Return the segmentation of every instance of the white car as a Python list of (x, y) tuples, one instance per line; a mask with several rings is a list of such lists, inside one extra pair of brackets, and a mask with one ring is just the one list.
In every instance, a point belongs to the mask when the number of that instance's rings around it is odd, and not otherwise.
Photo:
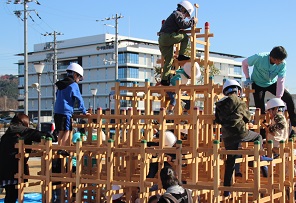
[(38, 117), (34, 117), (32, 121), (33, 124), (38, 124)]

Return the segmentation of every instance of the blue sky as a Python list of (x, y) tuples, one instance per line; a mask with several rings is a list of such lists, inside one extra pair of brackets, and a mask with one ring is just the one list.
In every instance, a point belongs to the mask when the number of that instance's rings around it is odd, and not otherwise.
[[(210, 23), (210, 31), (215, 35), (211, 40), (210, 51), (239, 55), (247, 57), (256, 53), (263, 52), (269, 52), (274, 46), (283, 45), (288, 51), (286, 86), (292, 93), (296, 93), (296, 84), (295, 80), (296, 66), (296, 47), (295, 38), (296, 28), (295, 24), (296, 14), (295, 10), (296, 6), (296, 1), (292, 0), (286, 0), (282, 1), (274, 0), (204, 0), (194, 1), (190, 2), (199, 4), (198, 15), (198, 27), (204, 28), (205, 21)], [(96, 20), (114, 16), (117, 13), (125, 17), (119, 20), (119, 34), (127, 36), (152, 40), (157, 40), (156, 33), (160, 30), (161, 20), (167, 18), (170, 13), (176, 8), (176, 4), (181, 0), (150, 0), (146, 1), (140, 0), (62, 0), (39, 0), (41, 6), (33, 2), (28, 4), (30, 10), (36, 10), (41, 18), (40, 20), (33, 11), (30, 14), (34, 20), (28, 19), (28, 51), (33, 51), (34, 44), (52, 41), (53, 37), (40, 35), (47, 32), (60, 31), (65, 35), (61, 35), (56, 39), (61, 40), (94, 35), (105, 33), (114, 33), (114, 28), (103, 25), (106, 23), (114, 25), (114, 21), (104, 22), (96, 22)], [(23, 22), (14, 15), (13, 11), (18, 10), (23, 10), (23, 5), (19, 5), (13, 4), (14, 0), (10, 4), (6, 4), (7, 0), (0, 0), (0, 14), (2, 30), (0, 40), (0, 75), (7, 74), (17, 74), (17, 65), (13, 64), (22, 58), (13, 56), (18, 53), (23, 53), (24, 49), (23, 41), (24, 35)]]

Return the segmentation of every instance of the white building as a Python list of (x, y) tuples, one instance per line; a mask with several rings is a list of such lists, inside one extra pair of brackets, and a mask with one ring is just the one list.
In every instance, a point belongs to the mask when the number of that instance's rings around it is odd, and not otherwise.
[[(111, 87), (114, 87), (116, 71), (115, 70), (114, 35), (110, 34), (103, 34), (99, 35), (71, 39), (58, 42), (58, 48), (57, 53), (58, 63), (57, 70), (58, 80), (65, 76), (67, 66), (72, 62), (80, 63), (84, 69), (84, 79), (79, 84), (86, 108), (93, 107), (93, 96), (90, 89), (97, 88), (97, 93), (95, 97), (95, 107), (109, 108)], [(146, 78), (154, 84), (154, 66), (157, 66), (156, 62), (160, 57), (160, 53), (157, 41), (134, 38), (122, 36), (118, 36), (118, 75), (121, 85), (132, 86), (133, 82), (144, 83)], [(28, 96), (28, 110), (31, 118), (37, 115), (38, 107), (38, 92), (31, 87), (31, 84), (38, 82), (33, 63), (40, 62), (45, 63), (45, 67), (41, 76), (41, 115), (44, 116), (52, 115), (53, 111), (53, 97), (54, 93), (53, 74), (53, 59), (52, 61), (53, 50), (48, 48), (51, 43), (34, 44), (34, 51), (29, 53), (28, 62), (28, 83), (29, 87)], [(224, 78), (234, 78), (241, 82), (242, 74), (241, 63), (234, 60), (240, 58), (240, 56), (214, 52), (210, 52), (210, 60), (214, 61), (214, 66), (221, 70), (221, 75), (213, 77), (215, 82), (222, 84)], [(19, 61), (19, 98), (20, 106), (24, 105), (24, 66), (23, 61)], [(130, 105), (126, 103), (122, 103), (122, 108)]]

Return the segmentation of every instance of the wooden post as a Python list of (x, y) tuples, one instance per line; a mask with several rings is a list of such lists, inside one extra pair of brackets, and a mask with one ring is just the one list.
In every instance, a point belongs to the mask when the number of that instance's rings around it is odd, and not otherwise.
[(76, 144), (76, 187), (75, 191), (76, 195), (76, 202), (82, 202), (82, 197), (83, 191), (82, 189), (81, 178), (80, 174), (82, 174), (83, 156), (83, 153), (81, 149), (82, 145), (82, 141), (81, 139), (77, 139)]
[(15, 156), (19, 156), (18, 167), (18, 172), (17, 177), (18, 181), (18, 185), (14, 186), (18, 188), (18, 202), (23, 203), (24, 201), (24, 187), (25, 189), (24, 180), (24, 169), (25, 165), (24, 164), (25, 154), (24, 143), (24, 139), (23, 137), (19, 137), (18, 142), (18, 155)]

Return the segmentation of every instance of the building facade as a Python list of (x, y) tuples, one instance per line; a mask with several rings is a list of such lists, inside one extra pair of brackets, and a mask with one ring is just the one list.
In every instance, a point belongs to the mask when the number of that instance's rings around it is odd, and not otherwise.
[[(140, 86), (147, 78), (150, 82), (155, 83), (154, 72), (154, 67), (160, 65), (155, 62), (161, 57), (157, 41), (134, 38), (122, 36), (118, 36), (118, 70), (116, 71), (114, 40), (115, 36), (111, 34), (102, 34), (98, 35), (71, 39), (58, 42), (57, 59), (57, 79), (61, 79), (65, 76), (67, 67), (70, 63), (75, 62), (81, 64), (84, 69), (84, 80), (78, 83), (80, 88), (84, 101), (86, 107), (101, 107), (105, 109), (110, 107), (110, 99), (112, 96), (111, 88), (115, 86), (116, 74), (121, 85), (132, 86), (134, 82), (138, 82)], [(41, 116), (50, 116), (53, 114), (54, 96), (54, 70), (53, 72), (54, 63), (52, 57), (54, 52), (50, 42), (34, 45), (34, 51), (29, 53), (28, 62), (28, 83), (29, 87), (28, 96), (28, 110), (30, 118), (36, 117), (38, 109), (38, 92), (30, 86), (38, 82), (38, 78), (34, 68), (34, 63), (46, 63), (41, 78)], [(242, 76), (241, 62), (234, 61), (241, 56), (212, 52), (210, 54), (210, 60), (214, 62), (214, 66), (220, 70), (220, 74), (214, 77), (215, 83), (223, 83), (223, 78), (234, 78), (241, 82)], [(19, 95), (20, 111), (22, 111), (24, 100), (24, 66), (23, 61), (19, 61)], [(121, 107), (129, 107), (130, 103), (121, 103)], [(91, 89), (97, 89), (96, 95), (92, 96)], [(202, 56), (203, 50), (199, 50)]]

